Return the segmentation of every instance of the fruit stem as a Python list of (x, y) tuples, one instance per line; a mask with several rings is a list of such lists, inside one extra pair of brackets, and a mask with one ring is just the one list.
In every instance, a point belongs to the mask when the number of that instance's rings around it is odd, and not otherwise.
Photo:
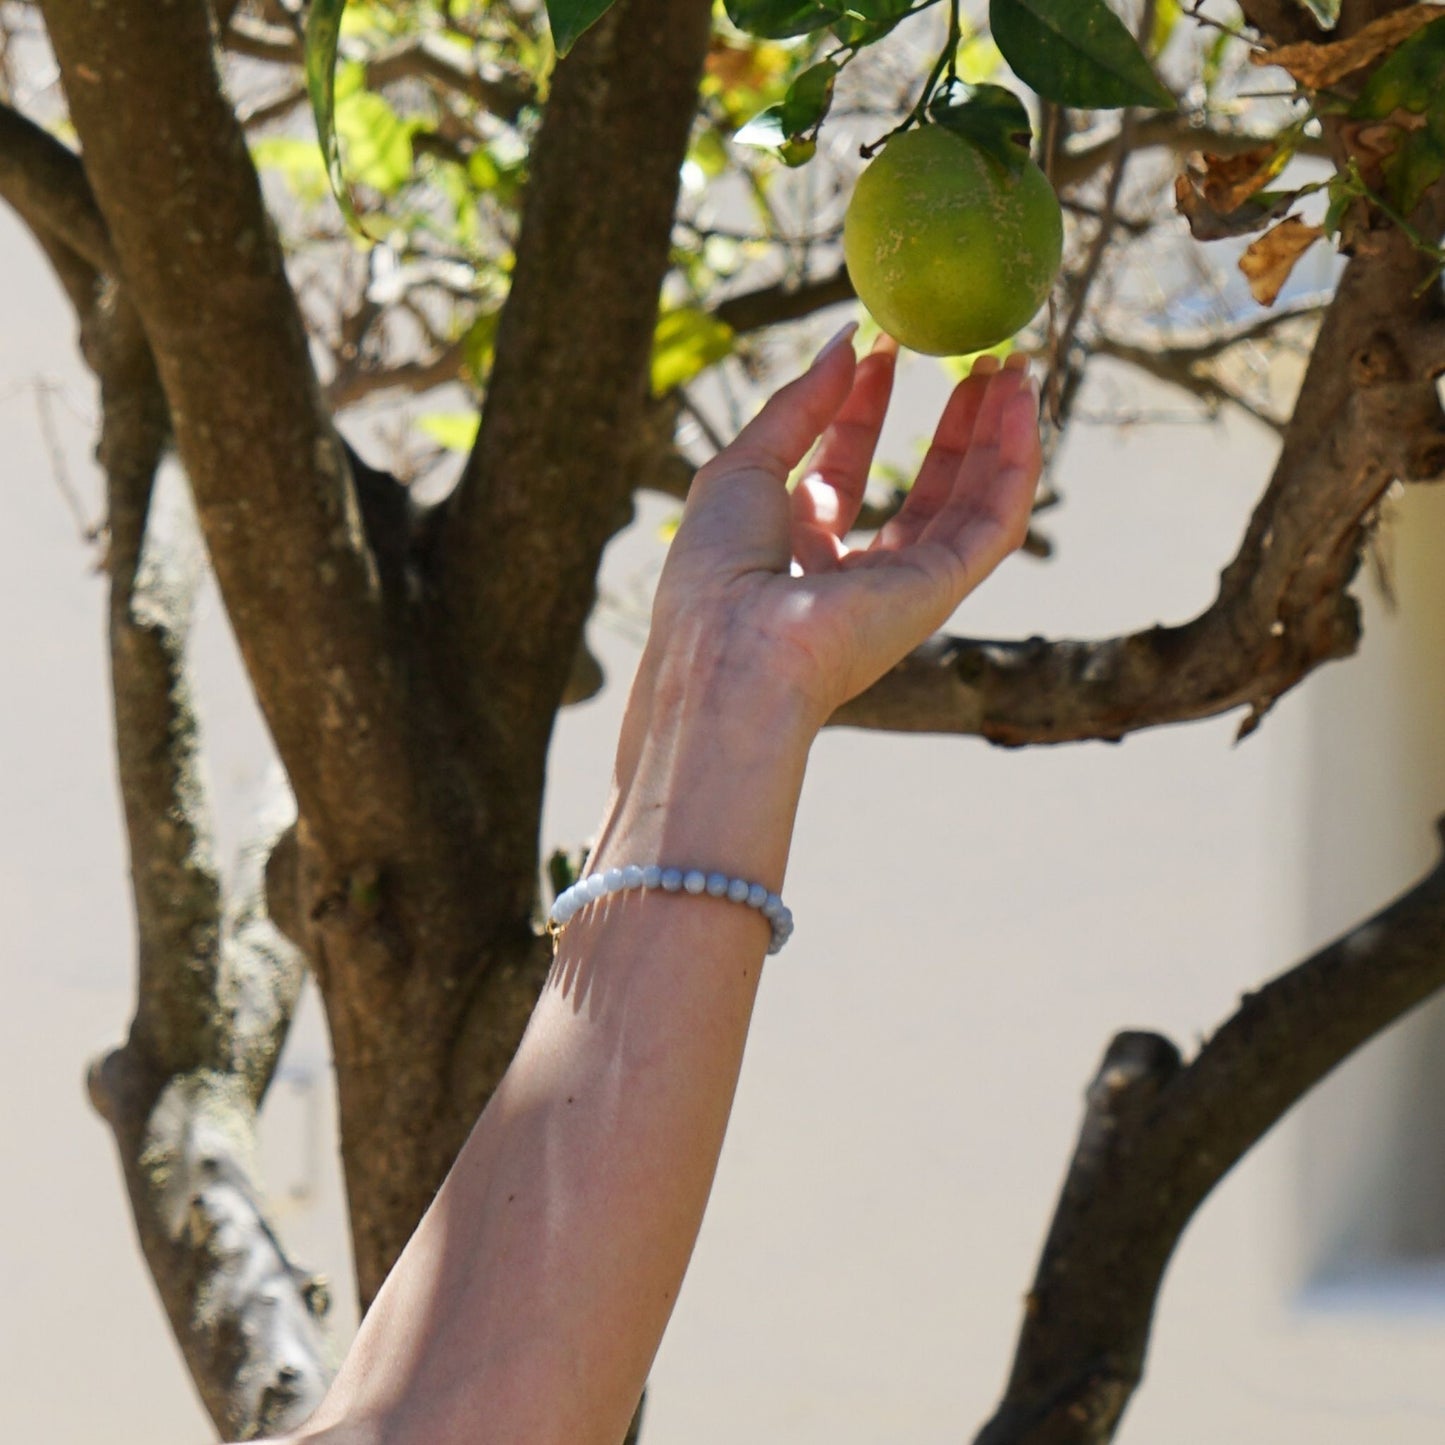
[(957, 83), (956, 58), (962, 35), (961, 14), (962, 0), (950, 0), (950, 14), (947, 40), (930, 71), (919, 98), (913, 107), (900, 123), (875, 142), (860, 147), (861, 158), (869, 159), (894, 136), (922, 122), (927, 107), (947, 72), (947, 83), (950, 88)]

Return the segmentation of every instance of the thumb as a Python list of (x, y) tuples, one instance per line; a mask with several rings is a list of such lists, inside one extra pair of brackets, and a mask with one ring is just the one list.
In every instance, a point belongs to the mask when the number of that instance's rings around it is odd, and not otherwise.
[(789, 498), (784, 485), (789, 475), (842, 408), (852, 388), (856, 364), (850, 342), (857, 323), (849, 323), (824, 345), (807, 371), (774, 394), (732, 442), (701, 468), (690, 487), (679, 530), (669, 553), (675, 557), (695, 544), (710, 545), (725, 542), (752, 561), (785, 568), (790, 556)]
[(850, 343), (859, 323), (850, 321), (825, 343), (806, 372), (775, 393), (728, 447), (708, 464), (707, 470), (731, 471), (758, 468), (783, 483), (839, 412), (851, 391), (857, 361)]

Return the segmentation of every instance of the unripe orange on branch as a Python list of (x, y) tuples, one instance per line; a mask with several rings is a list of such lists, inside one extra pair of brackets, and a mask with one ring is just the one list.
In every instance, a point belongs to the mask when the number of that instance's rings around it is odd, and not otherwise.
[(1061, 260), (1062, 224), (1059, 203), (1045, 175), (1027, 158), (1015, 172), (984, 153), (972, 140), (942, 125), (929, 124), (894, 135), (861, 175), (845, 216), (844, 245), (847, 267), (859, 297), (878, 324), (912, 350), (935, 355), (959, 355), (984, 350), (1014, 335), (1031, 320), (1047, 297)]

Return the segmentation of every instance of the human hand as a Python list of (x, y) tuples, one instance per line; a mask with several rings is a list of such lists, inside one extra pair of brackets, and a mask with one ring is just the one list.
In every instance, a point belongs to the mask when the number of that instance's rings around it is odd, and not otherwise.
[[(927, 638), (1023, 539), (1041, 466), (1037, 391), (1022, 356), (980, 358), (949, 398), (916, 481), (901, 509), (866, 546), (851, 549), (844, 540), (857, 517), (892, 388), (897, 346), (886, 336), (861, 362), (854, 359), (850, 327), (826, 346), (808, 371), (778, 392), (733, 442), (698, 472), (659, 583), (654, 609), (653, 636), (691, 666), (708, 666), (796, 694), (819, 725)], [(806, 474), (790, 495), (785, 480), (821, 435)]]

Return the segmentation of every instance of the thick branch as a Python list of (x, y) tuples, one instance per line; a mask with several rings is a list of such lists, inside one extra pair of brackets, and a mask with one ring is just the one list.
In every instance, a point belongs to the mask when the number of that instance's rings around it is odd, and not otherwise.
[(329, 1373), (317, 1323), (325, 1292), (288, 1265), (264, 1212), (254, 1168), (255, 1113), (271, 1077), (301, 981), (301, 960), (268, 923), (262, 902), (262, 865), (279, 820), (242, 859), (234, 898), (226, 909), (214, 857), (185, 657), (192, 605), (204, 558), (184, 484), (172, 473), (158, 489), (155, 472), (170, 430), (166, 406), (139, 321), (118, 288), (111, 288), (87, 323), (102, 394), (103, 424), (99, 454), (106, 473), (109, 517), (110, 631), (117, 756), (129, 844), (137, 929), (137, 1005), (128, 1043), (92, 1068), (91, 1096), (115, 1133), (140, 1241), (189, 1369), (218, 1428), (228, 1438), (244, 1438), (300, 1423), (320, 1399)]
[(1226, 1173), (1304, 1094), (1353, 1052), (1445, 985), (1445, 864), (1443, 860), (1413, 889), (1368, 921), (1245, 999), (1240, 1008), (1185, 1068), (1174, 1045), (1154, 1034), (1125, 1033), (1113, 1040), (1090, 1090), (1083, 1126), (1028, 1301), (1012, 1373), (999, 1411), (977, 1438), (977, 1445), (1099, 1445), (1110, 1440), (1141, 1376), (1156, 1297), (1165, 1268), (1190, 1217)]
[[(200, 0), (174, 0), (128, 8), (124, 25), (99, 24), (86, 0), (50, 0), (43, 6), (83, 149), (84, 163), (156, 362), (220, 587), (262, 708), (308, 821), (324, 838), (344, 827), (353, 850), (374, 848), (409, 807), (402, 692), (375, 568), (364, 539), (341, 448), (320, 401), (304, 330), (238, 123), (222, 93), (213, 65), (210, 15)], [(143, 88), (106, 83), (126, 74), (146, 76)]]
[[(930, 642), (834, 717), (839, 724), (906, 730), (975, 733), (1008, 745), (1120, 737), (1136, 729), (1210, 716), (1248, 705), (1247, 731), (1275, 700), (1319, 664), (1353, 652), (1359, 636), (1358, 608), (1346, 592), (1381, 495), (1393, 479), (1432, 479), (1445, 463), (1445, 427), (1432, 381), (1445, 359), (1438, 355), (1438, 299), (1425, 282), (1431, 263), (1395, 229), (1373, 231), (1345, 271), (1321, 328), (1274, 473), (1211, 608), (1189, 623), (1102, 640), (997, 642), (941, 637)], [(1438, 228), (1439, 215), (1424, 214), (1425, 229)], [(1437, 193), (1425, 209), (1442, 207)]]
[(0, 104), (0, 196), (10, 203), (33, 230), (43, 230), (83, 259), (95, 272), (114, 275), (116, 264), (104, 221), (96, 205), (79, 158), (46, 131), (6, 105)]
[(502, 315), (480, 433), (448, 518), (441, 584), (449, 623), (468, 661), (465, 708), (475, 730), (476, 754), (501, 797), (516, 803), (512, 819), (496, 818), (499, 870), (533, 857), (546, 740), (590, 606), (601, 550), (627, 513), (634, 461), (645, 445), (648, 363), (660, 284), (666, 271), (677, 188), (710, 29), (711, 8), (705, 0), (621, 0), (559, 64), (532, 163), (511, 292)]
[(427, 360), (401, 362), (394, 365), (371, 368), (359, 366), (343, 367), (326, 387), (324, 393), (328, 406), (339, 412), (381, 392), (392, 390), (421, 393), (460, 379), (464, 358), (464, 347), (457, 341)]
[(778, 283), (732, 297), (720, 303), (713, 314), (726, 323), (736, 332), (744, 333), (803, 318), (820, 309), (855, 299), (856, 294), (845, 268), (840, 267), (832, 274), (791, 287)]
[[(405, 40), (368, 58), (365, 63), (366, 84), (378, 88), (402, 79), (423, 79), (467, 98), (508, 122), (515, 121), (523, 108), (537, 99), (533, 89), (523, 78), (492, 71), (435, 36), (424, 34)], [(226, 34), (225, 48), (240, 56), (300, 68), (305, 63), (300, 39), (286, 27), (268, 24), (252, 17), (237, 17)]]

